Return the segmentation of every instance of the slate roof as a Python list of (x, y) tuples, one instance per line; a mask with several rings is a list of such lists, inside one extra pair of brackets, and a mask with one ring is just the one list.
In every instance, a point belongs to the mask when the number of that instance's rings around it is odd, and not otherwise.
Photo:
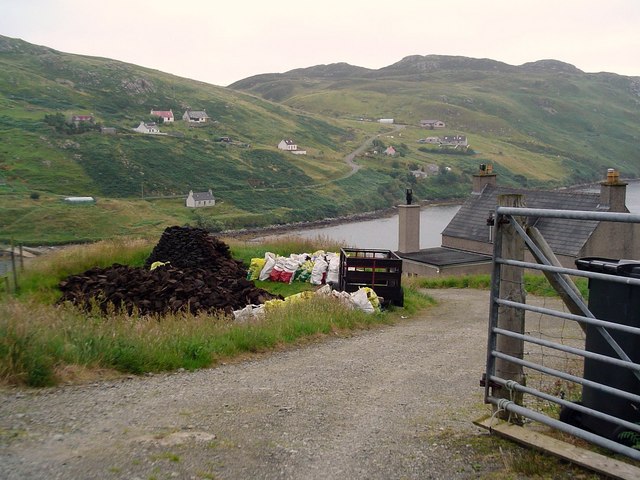
[[(599, 208), (600, 198), (598, 193), (585, 193), (512, 189), (487, 185), (480, 194), (471, 195), (444, 230), (441, 235), (488, 243), (488, 227), (486, 222), (490, 212), (494, 212), (497, 205), (497, 195), (502, 194), (523, 194), (526, 207), (530, 208), (575, 210), (586, 211), (608, 211), (608, 208)], [(591, 221), (564, 219), (540, 218), (529, 218), (529, 224), (537, 227), (556, 254), (577, 256), (598, 225), (599, 221)]]
[(190, 119), (200, 119), (204, 118), (205, 119), (209, 118), (205, 111), (186, 110), (188, 111), (186, 113)]
[(214, 200), (214, 197), (211, 192), (207, 191), (208, 192), (193, 192), (193, 199), (196, 201), (209, 201)]
[(417, 252), (405, 253), (395, 252), (402, 258), (440, 267), (465, 264), (470, 264), (491, 262), (492, 256), (463, 251), (445, 247), (436, 247), (434, 248), (424, 249)]

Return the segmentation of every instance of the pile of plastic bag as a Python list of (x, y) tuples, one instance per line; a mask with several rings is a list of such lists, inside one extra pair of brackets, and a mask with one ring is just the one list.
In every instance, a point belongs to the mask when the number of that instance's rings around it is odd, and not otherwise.
[(276, 281), (290, 283), (294, 281), (309, 282), (314, 285), (335, 284), (339, 283), (340, 253), (320, 251), (310, 254), (292, 254), (288, 257), (280, 256), (271, 252), (266, 252), (264, 258), (252, 258), (247, 276), (247, 280)]
[(244, 322), (261, 319), (269, 309), (277, 308), (283, 305), (304, 301), (317, 295), (335, 298), (348, 308), (358, 309), (368, 313), (380, 312), (381, 308), (379, 299), (374, 290), (368, 287), (363, 287), (354, 292), (350, 293), (333, 290), (329, 285), (325, 285), (314, 292), (310, 291), (303, 292), (287, 297), (283, 300), (274, 299), (266, 302), (260, 305), (248, 305), (244, 308), (233, 312), (235, 320), (239, 322)]

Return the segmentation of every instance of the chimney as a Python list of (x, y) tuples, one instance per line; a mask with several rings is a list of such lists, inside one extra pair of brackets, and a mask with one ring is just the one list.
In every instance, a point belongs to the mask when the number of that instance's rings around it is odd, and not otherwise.
[(626, 189), (627, 183), (620, 181), (618, 170), (611, 168), (607, 172), (607, 177), (605, 181), (601, 182), (600, 199), (600, 205), (609, 208), (609, 211), (614, 212), (628, 212), (626, 205)]
[(491, 164), (480, 164), (478, 173), (473, 175), (473, 185), (472, 194), (480, 194), (487, 185), (496, 186), (496, 175), (493, 171), (493, 168)]
[(399, 240), (398, 253), (407, 253), (418, 252), (420, 249), (420, 205), (410, 204), (410, 199), (408, 198), (408, 204), (398, 206), (399, 220)]

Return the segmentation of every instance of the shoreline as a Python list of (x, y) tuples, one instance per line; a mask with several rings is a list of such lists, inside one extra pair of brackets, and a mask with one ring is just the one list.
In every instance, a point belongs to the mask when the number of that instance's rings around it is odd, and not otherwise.
[[(342, 217), (328, 218), (317, 220), (253, 228), (220, 232), (217, 236), (234, 239), (235, 240), (256, 241), (261, 237), (275, 235), (283, 235), (294, 231), (341, 225), (354, 222), (372, 220), (383, 218), (388, 218), (398, 213), (398, 207), (394, 206), (386, 209), (354, 214)], [(420, 207), (460, 205), (465, 201), (461, 199), (453, 200), (426, 200), (419, 202)]]
[[(215, 236), (237, 240), (250, 241), (260, 241), (263, 237), (281, 235), (300, 230), (308, 230), (323, 227), (337, 226), (348, 223), (371, 220), (390, 217), (398, 213), (398, 206), (394, 206), (385, 209), (348, 215), (341, 217), (330, 218), (301, 222), (297, 222), (244, 229), (232, 230), (216, 233)], [(461, 205), (466, 201), (467, 197), (461, 199), (443, 200), (423, 200), (419, 202), (420, 207)], [(583, 190), (590, 188), (598, 188), (601, 182), (593, 182), (591, 183), (579, 184), (555, 188), (555, 190), (571, 192)], [(639, 183), (640, 179), (633, 178), (622, 180), (627, 183)]]

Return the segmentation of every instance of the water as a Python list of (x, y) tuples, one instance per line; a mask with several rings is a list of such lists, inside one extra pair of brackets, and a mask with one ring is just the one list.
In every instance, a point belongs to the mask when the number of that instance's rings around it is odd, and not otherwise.
[[(292, 231), (286, 234), (308, 239), (325, 238), (335, 242), (339, 242), (353, 248), (370, 248), (390, 250), (398, 250), (398, 214), (393, 216), (364, 221), (351, 222), (338, 225)], [(448, 205), (446, 206), (426, 206), (421, 208), (420, 223), (420, 248), (428, 248), (441, 246), (441, 233), (459, 209), (460, 205)], [(627, 206), (631, 213), (640, 214), (640, 182), (631, 182), (627, 187)], [(592, 192), (598, 192), (598, 187), (586, 190)], [(261, 239), (272, 238), (276, 236), (268, 236)]]

